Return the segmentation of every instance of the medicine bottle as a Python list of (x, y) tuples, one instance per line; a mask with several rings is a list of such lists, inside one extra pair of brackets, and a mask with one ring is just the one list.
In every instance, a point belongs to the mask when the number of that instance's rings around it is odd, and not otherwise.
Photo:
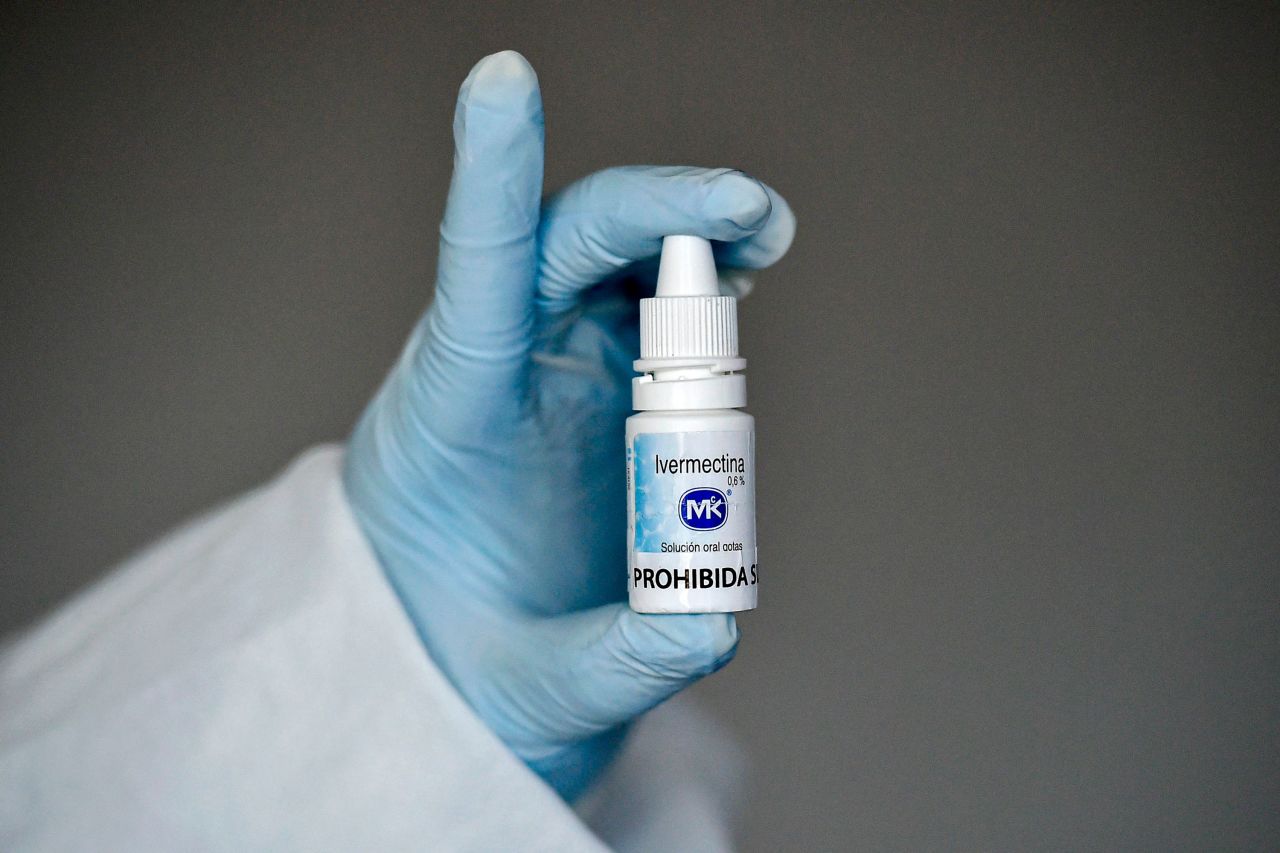
[(629, 601), (635, 611), (650, 613), (734, 612), (756, 608), (758, 577), (755, 528), (754, 418), (740, 409), (746, 405), (745, 360), (739, 356), (735, 297), (720, 295), (712, 248), (707, 239), (675, 234), (664, 239), (655, 297), (640, 300), (641, 356), (634, 367), (642, 375), (633, 380), (633, 406), (638, 412), (626, 421), (626, 447), (628, 506)]

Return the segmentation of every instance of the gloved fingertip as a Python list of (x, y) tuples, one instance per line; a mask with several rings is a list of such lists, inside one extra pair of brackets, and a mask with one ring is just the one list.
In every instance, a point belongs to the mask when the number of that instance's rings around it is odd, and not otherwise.
[(460, 102), (470, 106), (479, 106), (503, 111), (526, 106), (528, 96), (538, 90), (537, 75), (528, 61), (518, 51), (507, 50), (485, 56), (475, 65), (462, 85), (459, 96)]
[(727, 220), (745, 232), (751, 232), (762, 226), (770, 217), (772, 202), (769, 194), (760, 182), (740, 172), (727, 172), (715, 178), (704, 200), (704, 213), (713, 218)]
[(668, 682), (690, 682), (716, 671), (728, 663), (735, 654), (740, 636), (733, 614), (640, 614), (628, 611), (618, 623), (626, 645), (625, 651), (638, 671)]
[(773, 265), (786, 254), (795, 237), (797, 225), (796, 216), (784, 198), (770, 187), (767, 191), (771, 201), (770, 212), (768, 216), (748, 238), (719, 245), (716, 250), (718, 263), (730, 267), (761, 269)]
[(708, 675), (716, 672), (728, 665), (736, 655), (740, 640), (740, 634), (733, 614), (710, 614), (715, 616), (722, 617), (719, 622), (726, 627), (719, 635), (712, 648), (716, 653), (706, 671), (701, 675)]
[(719, 654), (714, 662), (712, 672), (717, 671), (729, 663), (736, 655), (741, 639), (741, 634), (734, 613), (722, 613), (720, 614), (706, 614), (713, 617), (713, 623), (718, 626), (717, 643)]
[(763, 228), (758, 236), (762, 250), (775, 258), (780, 258), (788, 251), (795, 237), (797, 225), (796, 217), (790, 206), (781, 195), (770, 190), (771, 210), (767, 227)]

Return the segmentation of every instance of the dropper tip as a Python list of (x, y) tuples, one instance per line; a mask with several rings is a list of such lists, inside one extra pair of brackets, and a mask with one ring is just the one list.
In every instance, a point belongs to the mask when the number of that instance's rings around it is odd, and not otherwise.
[(705, 238), (689, 235), (668, 235), (663, 241), (656, 293), (657, 297), (715, 296), (719, 293), (718, 280), (710, 241)]

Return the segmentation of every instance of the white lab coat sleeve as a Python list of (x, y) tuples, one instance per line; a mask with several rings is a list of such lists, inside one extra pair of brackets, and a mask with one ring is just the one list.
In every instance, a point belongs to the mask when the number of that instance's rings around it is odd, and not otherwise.
[[(0, 849), (11, 851), (80, 850), (392, 851), (407, 850), (542, 850), (663, 849), (682, 824), (700, 849), (725, 850), (726, 782), (736, 771), (723, 740), (705, 720), (675, 707), (641, 725), (623, 757), (576, 814), (496, 739), (433, 666), (351, 515), (340, 484), (342, 449), (330, 446), (306, 453), (274, 482), (180, 529), (86, 590), (0, 652)], [(681, 743), (688, 745), (666, 763), (657, 756)], [(695, 741), (711, 747), (703, 761)]]

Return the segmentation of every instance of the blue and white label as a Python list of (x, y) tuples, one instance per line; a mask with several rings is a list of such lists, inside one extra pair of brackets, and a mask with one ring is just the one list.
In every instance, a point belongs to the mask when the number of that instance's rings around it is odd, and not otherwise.
[(628, 577), (632, 606), (644, 612), (733, 611), (754, 608), (759, 574), (756, 556), (754, 485), (754, 433), (750, 430), (669, 433), (639, 433), (632, 436), (627, 453), (630, 520), (628, 533), (629, 555)]

